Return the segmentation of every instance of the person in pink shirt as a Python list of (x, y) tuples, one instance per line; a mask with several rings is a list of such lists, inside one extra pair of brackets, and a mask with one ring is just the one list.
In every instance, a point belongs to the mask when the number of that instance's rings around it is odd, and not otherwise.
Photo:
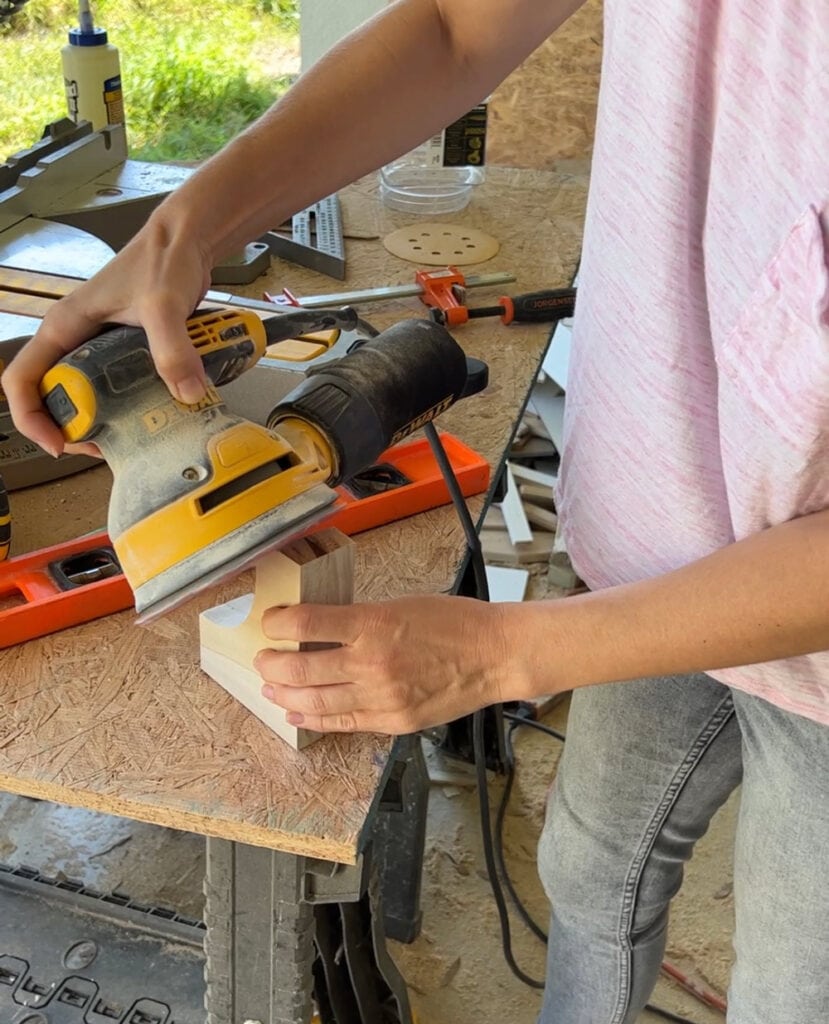
[[(498, 605), (456, 597), (420, 597), (379, 604), (268, 610), (263, 621), (267, 636), (339, 643), (336, 649), (299, 653), (263, 651), (257, 660), (266, 695), (288, 710), (292, 721), (318, 731), (412, 732), (496, 703), (573, 689), (568, 735), (539, 850), (539, 870), (553, 905), (542, 1024), (634, 1024), (653, 987), (664, 950), (669, 906), (692, 850), (717, 808), (742, 783), (735, 857), (736, 957), (729, 994), (730, 1024), (813, 1024), (829, 1020), (829, 916), (824, 888), (829, 866), (829, 18), (827, 0), (606, 0), (604, 62), (567, 404), (559, 506), (573, 563), (592, 592), (562, 601)], [(18, 427), (57, 455), (63, 440), (40, 406), (36, 384), (47, 367), (109, 320), (146, 327), (159, 371), (176, 397), (196, 402), (204, 388), (202, 371), (182, 324), (207, 287), (211, 265), (286, 217), (410, 148), (479, 102), (580, 4), (575, 0), (398, 0), (334, 48), (256, 124), (233, 141), (160, 206), (137, 237), (98, 275), (56, 306), (2, 379)]]

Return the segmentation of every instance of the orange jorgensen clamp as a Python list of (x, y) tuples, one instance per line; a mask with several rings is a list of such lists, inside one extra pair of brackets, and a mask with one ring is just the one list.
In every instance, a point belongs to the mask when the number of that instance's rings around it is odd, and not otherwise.
[(440, 311), (439, 322), (447, 326), (458, 326), (468, 321), (469, 317), (466, 305), (466, 282), (464, 277), (456, 267), (451, 266), (437, 271), (420, 270), (416, 274), (416, 282), (422, 289), (420, 296), (422, 302), (428, 306)]
[(0, 564), (0, 649), (48, 634), (132, 607), (134, 603), (133, 593), (122, 572), (107, 534), (100, 532), (13, 558)]

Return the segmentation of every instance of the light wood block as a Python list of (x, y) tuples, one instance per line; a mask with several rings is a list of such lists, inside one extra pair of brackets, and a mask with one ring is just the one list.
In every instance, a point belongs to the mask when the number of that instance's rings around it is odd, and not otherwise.
[(533, 505), (547, 510), (551, 512), (555, 510), (554, 499), (552, 488), (536, 484), (519, 484), (519, 491), (526, 511), (527, 505)]
[(528, 522), (534, 526), (546, 531), (553, 533), (557, 530), (558, 519), (555, 513), (543, 508), (527, 502), (524, 506), (524, 511)]
[[(543, 420), (538, 414), (527, 409), (524, 413), (522, 420), (522, 426), (531, 434), (539, 438), (551, 440), (550, 434), (548, 432)], [(532, 395), (529, 401), (532, 402)]]
[(318, 738), (319, 734), (288, 724), (283, 710), (261, 695), (262, 679), (253, 666), (253, 658), (261, 649), (296, 650), (304, 646), (291, 641), (276, 641), (264, 636), (261, 626), (262, 615), (269, 607), (293, 605), (298, 603), (341, 604), (350, 603), (353, 598), (354, 543), (337, 529), (329, 529), (295, 542), (283, 549), (265, 555), (257, 564), (254, 592), (202, 612), (199, 619), (201, 664), (203, 670), (294, 749), (302, 749)]
[(574, 590), (580, 586), (581, 582), (570, 561), (562, 531), (557, 529), (548, 565), (548, 582), (554, 586), (564, 590)]
[(492, 505), (486, 511), (482, 525), (482, 529), (506, 530), (506, 525), (503, 513), (498, 506)]
[(529, 483), (550, 488), (551, 492), (557, 482), (557, 476), (554, 474), (542, 472), (532, 468), (523, 466), (519, 463), (515, 462), (509, 462), (508, 464), (513, 476), (518, 483)]
[(531, 541), (512, 544), (507, 533), (495, 530), (483, 529), (481, 533), (481, 545), (484, 557), (488, 560), (518, 566), (535, 562), (548, 560), (552, 549), (553, 537), (547, 532), (535, 534)]

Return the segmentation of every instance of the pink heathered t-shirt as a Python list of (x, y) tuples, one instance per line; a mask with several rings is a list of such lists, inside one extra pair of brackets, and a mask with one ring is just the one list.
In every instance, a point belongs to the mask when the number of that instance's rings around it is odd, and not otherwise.
[[(579, 575), (595, 589), (662, 574), (766, 528), (829, 506), (829, 0), (606, 0), (603, 75), (576, 321), (567, 387), (566, 434), (559, 498), (568, 549)], [(716, 679), (829, 725), (829, 652), (711, 673)]]

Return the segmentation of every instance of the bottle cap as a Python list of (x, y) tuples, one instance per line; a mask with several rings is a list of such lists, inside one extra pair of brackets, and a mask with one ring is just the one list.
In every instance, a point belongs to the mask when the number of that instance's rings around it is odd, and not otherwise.
[(95, 26), (91, 32), (85, 32), (78, 28), (69, 29), (68, 35), (69, 43), (74, 46), (79, 46), (92, 47), (106, 44), (108, 39), (106, 30)]

